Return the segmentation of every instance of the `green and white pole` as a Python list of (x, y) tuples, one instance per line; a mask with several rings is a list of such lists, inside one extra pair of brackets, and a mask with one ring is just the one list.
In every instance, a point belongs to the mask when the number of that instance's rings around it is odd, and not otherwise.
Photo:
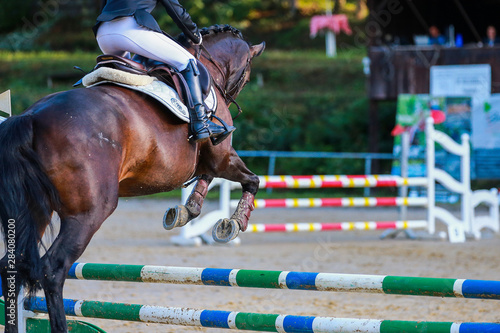
[[(464, 333), (475, 332), (500, 332), (500, 323), (468, 323), (397, 321), (322, 317), (251, 313), (214, 310), (202, 310), (186, 308), (152, 306), (79, 300), (64, 300), (66, 314), (70, 316), (110, 319), (189, 326), (273, 332), (283, 333), (287, 332), (322, 333), (330, 332), (383, 333), (410, 332)], [(26, 308), (35, 312), (47, 312), (45, 298), (38, 297), (30, 303), (26, 304)]]
[(96, 264), (84, 263), (75, 263), (70, 270), (69, 278), (77, 279), (161, 283), (178, 284), (208, 285), (280, 289), (315, 290), (319, 291), (375, 293), (422, 296), (449, 297), (487, 299), (500, 299), (500, 281), (415, 277), (322, 273), (233, 269), (176, 267), (139, 265)]

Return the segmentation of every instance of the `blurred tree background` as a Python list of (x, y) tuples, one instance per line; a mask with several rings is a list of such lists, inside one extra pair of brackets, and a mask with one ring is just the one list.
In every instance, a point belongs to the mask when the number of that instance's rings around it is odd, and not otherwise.
[[(248, 41), (255, 44), (265, 40), (267, 46), (264, 54), (253, 61), (251, 82), (237, 99), (245, 111), (235, 122), (238, 129), (233, 142), (236, 149), (249, 150), (364, 152), (368, 151), (368, 100), (366, 92), (366, 79), (361, 61), (366, 54), (366, 45), (356, 43), (362, 33), (368, 13), (365, 0), (181, 0), (200, 27), (216, 24), (229, 24), (240, 29)], [(70, 68), (75, 64), (89, 71), (93, 67), (95, 56), (100, 53), (91, 29), (99, 12), (101, 0), (26, 0), (19, 2), (0, 0), (2, 8), (0, 12), (0, 92), (11, 88), (15, 113), (20, 113), (38, 99), (52, 92), (70, 89), (80, 74)], [(330, 59), (325, 56), (325, 37), (320, 35), (313, 39), (309, 37), (309, 24), (312, 16), (324, 14), (330, 2), (334, 13), (346, 14), (355, 34), (351, 35), (341, 34), (337, 36), (338, 56)], [(330, 161), (289, 159), (276, 164), (276, 173), (302, 174), (313, 173), (345, 174), (364, 173), (363, 161), (334, 160)], [(395, 104), (389, 103), (380, 107), (382, 152), (392, 152), (392, 138), (389, 133), (395, 122)], [(163, 30), (175, 36), (179, 31), (162, 7), (158, 6), (154, 13)], [(259, 173), (266, 173), (267, 161), (260, 159), (246, 159), (247, 163)], [(380, 171), (386, 173), (391, 171), (388, 163)], [(55, 80), (67, 76), (66, 80)]]
[[(362, 24), (368, 13), (365, 0), (197, 0), (180, 1), (200, 27), (216, 24), (229, 24), (245, 31), (245, 35), (249, 38), (265, 39), (271, 48), (290, 49), (323, 47), (323, 41), (309, 38), (309, 21), (311, 16), (325, 13), (327, 4), (331, 1), (335, 13), (345, 13), (349, 15), (351, 24)], [(22, 50), (96, 50), (96, 43), (90, 31), (100, 10), (101, 0), (26, 0), (22, 1), (0, 0), (0, 49), (4, 49), (17, 51)], [(178, 33), (178, 29), (160, 5), (153, 13), (164, 30), (174, 35)]]

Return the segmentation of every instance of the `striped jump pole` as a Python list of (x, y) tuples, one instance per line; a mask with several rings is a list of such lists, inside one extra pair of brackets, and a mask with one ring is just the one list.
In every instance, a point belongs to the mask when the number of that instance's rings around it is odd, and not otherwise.
[[(452, 333), (485, 332), (500, 332), (500, 323), (469, 323), (406, 321), (395, 321), (368, 319), (358, 319), (268, 314), (214, 310), (202, 310), (186, 308), (153, 306), (81, 300), (64, 300), (66, 314), (70, 316), (121, 320), (189, 326), (273, 332), (282, 332), (324, 333), (331, 332), (384, 333), (407, 332), (448, 332)], [(45, 298), (38, 297), (25, 305), (27, 309), (36, 312), (48, 313)]]
[(375, 221), (353, 222), (318, 223), (317, 222), (305, 223), (266, 224), (249, 224), (246, 233), (260, 233), (283, 232), (309, 232), (332, 231), (343, 231), (366, 230), (378, 230), (393, 229), (397, 230), (412, 229), (422, 229), (427, 228), (428, 224), (427, 220), (414, 220), (412, 221)]
[[(424, 197), (420, 198), (406, 197), (352, 197), (348, 198), (304, 198), (282, 199), (256, 199), (254, 202), (255, 208), (303, 208), (326, 207), (389, 207), (412, 206), (426, 206), (428, 202), (428, 199)], [(236, 208), (239, 200), (231, 200), (230, 204), (232, 208)]]
[(427, 186), (428, 180), (424, 177), (418, 177), (404, 178), (399, 176), (385, 175), (311, 175), (305, 176), (283, 175), (273, 175), (269, 176), (259, 176), (260, 182), (259, 188), (362, 188), (416, 186)]
[(500, 281), (415, 277), (322, 273), (233, 269), (176, 267), (160, 266), (74, 263), (69, 272), (68, 277), (73, 279), (142, 282), (178, 284), (207, 285), (277, 289), (315, 290), (320, 291), (374, 293), (421, 296), (429, 296), (486, 299), (500, 299)]

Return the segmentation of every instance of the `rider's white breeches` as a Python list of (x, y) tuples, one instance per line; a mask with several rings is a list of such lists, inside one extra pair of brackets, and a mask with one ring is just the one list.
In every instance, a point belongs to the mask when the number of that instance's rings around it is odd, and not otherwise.
[(99, 27), (97, 34), (97, 41), (99, 46), (103, 53), (123, 56), (127, 56), (128, 52), (134, 53), (149, 58), (166, 63), (176, 68), (181, 71), (186, 68), (190, 60), (195, 58), (187, 50), (167, 36), (144, 27), (140, 26), (132, 16), (118, 18), (108, 22), (103, 22)]

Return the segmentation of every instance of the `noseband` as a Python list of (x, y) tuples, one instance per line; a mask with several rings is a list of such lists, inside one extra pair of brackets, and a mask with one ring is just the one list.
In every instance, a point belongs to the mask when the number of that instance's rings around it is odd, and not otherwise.
[[(226, 85), (223, 89), (215, 80), (211, 80), (224, 98), (227, 106), (228, 106), (232, 103), (236, 105), (238, 111), (237, 115), (233, 117), (233, 120), (237, 118), (243, 111), (239, 104), (235, 100), (234, 95), (240, 91), (243, 87), (245, 83), (245, 78), (251, 64), (251, 58), (250, 51), (248, 51), (248, 57), (244, 68), (241, 75), (235, 85), (231, 88), (228, 87), (229, 82), (226, 82)], [(196, 57), (198, 60), (202, 50), (204, 51), (203, 56), (213, 64), (216, 65), (215, 66), (222, 75), (224, 77), (225, 74), (219, 63), (214, 60), (210, 53), (202, 43), (197, 52)]]

